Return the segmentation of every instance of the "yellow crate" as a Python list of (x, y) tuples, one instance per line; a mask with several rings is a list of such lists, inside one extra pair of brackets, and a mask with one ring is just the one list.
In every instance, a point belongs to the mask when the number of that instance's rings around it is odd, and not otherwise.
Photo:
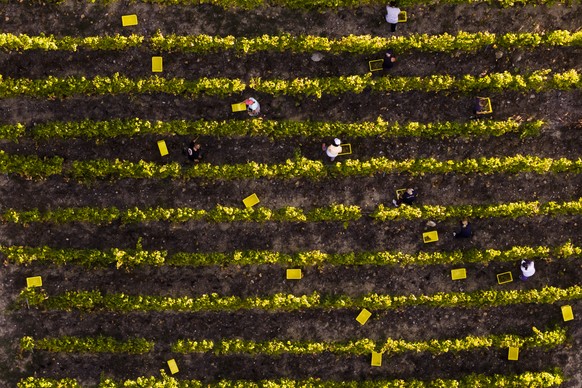
[(396, 197), (397, 199), (401, 199), (402, 194), (405, 192), (406, 192), (407, 189), (403, 188), (399, 189), (397, 189), (396, 192)]
[(398, 16), (398, 22), (401, 23), (407, 22), (407, 12), (401, 10)]
[(163, 58), (159, 56), (155, 56), (153, 57), (152, 58), (152, 72), (162, 72), (163, 70)]
[(372, 366), (376, 366), (378, 367), (382, 365), (382, 353), (378, 353), (373, 351), (372, 353), (371, 360), (371, 364)]
[(480, 103), (481, 108), (475, 113), (480, 114), (488, 114), (492, 113), (492, 107), (490, 98), (486, 97), (477, 97)]
[(571, 306), (569, 305), (565, 305), (561, 307), (561, 309), (564, 322), (565, 321), (569, 321), (574, 319), (573, 311)]
[(431, 231), (423, 233), (423, 239), (424, 243), (427, 243), (434, 242), (438, 241), (438, 235), (437, 231)]
[[(337, 154), (339, 155), (337, 156), (341, 155), (345, 155), (352, 154), (352, 149), (351, 144), (340, 144), (340, 147), (342, 147), (342, 152)], [(347, 151), (344, 151), (345, 150)]]
[(508, 360), (518, 360), (519, 356), (519, 348), (517, 347), (511, 347), (510, 345), (508, 352)]
[(164, 140), (159, 140), (157, 143), (161, 156), (164, 156), (169, 154), (166, 144)]
[(244, 204), (246, 208), (250, 208), (255, 205), (259, 203), (260, 201), (258, 197), (254, 192), (253, 194), (243, 199), (243, 204)]
[(240, 102), (242, 103), (231, 104), (232, 113), (233, 112), (247, 111), (246, 110), (246, 103), (244, 102)]
[(179, 372), (179, 370), (176, 363), (175, 359), (170, 359), (172, 360), (168, 360), (167, 363), (170, 370), (171, 374), (174, 374)]
[(297, 280), (302, 279), (302, 270), (300, 269), (287, 269), (286, 272), (286, 279), (291, 280)]
[(371, 317), (372, 313), (366, 309), (363, 309), (356, 318), (357, 321), (362, 325), (364, 325), (368, 320)]
[(41, 287), (42, 285), (42, 280), (41, 276), (37, 276), (33, 277), (28, 277), (26, 278), (27, 286), (28, 288), (37, 287)]
[(460, 269), (455, 269), (451, 270), (451, 274), (452, 280), (457, 280), (466, 279), (467, 277), (465, 268), (458, 268)]
[(384, 59), (377, 59), (379, 60), (375, 60), (369, 61), (369, 66), (370, 72), (378, 71), (383, 69), (383, 63)]
[(505, 272), (503, 273), (497, 274), (497, 278), (498, 284), (503, 284), (508, 283), (513, 281), (512, 274), (511, 272)]
[(133, 14), (129, 15), (123, 15), (122, 18), (122, 26), (133, 26), (138, 24), (137, 15)]

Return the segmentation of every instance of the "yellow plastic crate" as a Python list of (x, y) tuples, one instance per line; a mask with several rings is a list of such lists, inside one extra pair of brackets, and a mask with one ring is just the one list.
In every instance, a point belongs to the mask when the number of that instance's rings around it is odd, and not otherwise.
[(260, 201), (258, 197), (254, 192), (253, 194), (243, 199), (243, 203), (247, 209), (259, 203)]
[(352, 149), (351, 144), (340, 144), (340, 145), (342, 148), (342, 152), (337, 155), (345, 155), (352, 154)]
[(164, 140), (159, 140), (157, 143), (161, 156), (164, 156), (169, 154), (166, 144)]
[(517, 347), (511, 347), (510, 345), (508, 353), (508, 360), (518, 360), (519, 356), (519, 348)]
[(232, 113), (233, 112), (247, 111), (246, 110), (246, 103), (244, 102), (240, 102), (242, 103), (231, 104)]
[(383, 69), (383, 59), (377, 59), (379, 60), (375, 60), (369, 61), (369, 66), (370, 72), (378, 71)]
[(564, 322), (565, 321), (569, 321), (574, 319), (573, 311), (571, 306), (569, 305), (565, 305), (561, 307), (561, 309)]
[(372, 313), (366, 309), (363, 309), (356, 318), (357, 321), (362, 325), (364, 325), (368, 320), (371, 317)]
[(503, 273), (497, 274), (497, 278), (498, 284), (503, 284), (508, 283), (513, 281), (512, 274), (511, 272), (505, 272)]
[(431, 231), (423, 233), (423, 239), (424, 243), (429, 243), (438, 241), (438, 235), (437, 231)]
[(492, 113), (492, 107), (490, 98), (486, 97), (478, 97), (480, 104), (482, 108), (480, 109), (475, 113), (479, 114), (488, 114)]
[(398, 16), (398, 22), (401, 23), (407, 22), (407, 12), (405, 11), (400, 11), (400, 12)]
[(28, 288), (37, 287), (41, 287), (42, 285), (42, 280), (41, 276), (37, 276), (33, 277), (28, 277), (26, 278), (27, 286)]
[(467, 277), (465, 268), (458, 268), (460, 269), (455, 269), (451, 270), (451, 274), (452, 280), (457, 280), (466, 279)]
[(179, 372), (179, 370), (176, 363), (175, 359), (170, 359), (172, 360), (168, 360), (167, 363), (170, 370), (171, 374), (174, 374)]
[(153, 57), (152, 58), (152, 72), (162, 72), (163, 70), (163, 58), (159, 56), (155, 56)]
[(376, 366), (378, 367), (382, 365), (382, 353), (378, 353), (373, 351), (372, 353), (371, 360), (371, 364), (372, 366)]
[(138, 24), (137, 15), (133, 14), (129, 15), (123, 15), (122, 18), (122, 26), (133, 26)]
[(287, 269), (286, 272), (286, 278), (289, 280), (297, 280), (302, 279), (302, 270), (300, 269)]

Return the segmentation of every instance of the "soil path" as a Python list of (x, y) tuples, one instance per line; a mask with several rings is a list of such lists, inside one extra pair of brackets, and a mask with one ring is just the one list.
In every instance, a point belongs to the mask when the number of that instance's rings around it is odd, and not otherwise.
[[(166, 34), (206, 34), (248, 36), (286, 32), (296, 34), (306, 33), (329, 36), (338, 36), (367, 34), (389, 36), (389, 27), (384, 19), (385, 7), (367, 7), (319, 12), (296, 11), (284, 8), (270, 7), (249, 11), (227, 11), (211, 5), (191, 6), (161, 6), (150, 4), (130, 4), (119, 1), (106, 6), (70, 0), (61, 5), (5, 4), (0, 5), (0, 14), (4, 15), (3, 28), (5, 32), (36, 34), (43, 32), (47, 34), (88, 36), (106, 34), (137, 34), (152, 35), (158, 30)], [(498, 33), (509, 32), (536, 32), (555, 29), (574, 30), (579, 27), (579, 17), (582, 5), (530, 6), (499, 9), (483, 3), (475, 5), (469, 4), (407, 7), (409, 22), (400, 25), (396, 35), (405, 35), (413, 33), (423, 33), (432, 34), (461, 31), (473, 32), (486, 31)], [(139, 26), (121, 27), (121, 16), (127, 14), (138, 14)]]
[[(375, 121), (380, 115), (385, 121), (402, 123), (410, 121), (429, 122), (453, 120), (466, 120), (471, 114), (474, 96), (451, 93), (427, 93), (417, 92), (344, 94), (340, 96), (325, 96), (320, 99), (284, 97), (274, 97), (250, 91), (244, 94), (234, 95), (224, 99), (212, 97), (189, 98), (184, 96), (157, 95), (78, 97), (61, 100), (48, 100), (29, 98), (0, 99), (0, 108), (4, 113), (3, 123), (28, 123), (87, 119), (100, 120), (115, 118), (139, 118), (153, 120), (243, 119), (246, 115), (230, 113), (230, 103), (241, 101), (249, 95), (254, 95), (262, 103), (262, 111), (268, 119), (328, 121), (332, 119), (346, 122), (363, 121)], [(516, 115), (526, 118), (541, 119), (553, 126), (563, 127), (565, 123), (573, 124), (582, 120), (582, 90), (568, 91), (552, 91), (541, 93), (521, 93), (506, 91), (502, 93), (485, 93), (492, 97), (493, 109), (492, 119), (504, 119)]]

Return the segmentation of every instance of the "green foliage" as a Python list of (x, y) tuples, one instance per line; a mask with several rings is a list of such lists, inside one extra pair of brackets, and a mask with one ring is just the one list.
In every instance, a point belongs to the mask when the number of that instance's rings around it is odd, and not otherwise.
[(170, 35), (164, 36), (158, 31), (149, 43), (153, 51), (186, 52), (202, 54), (212, 53), (228, 50), (233, 50), (242, 54), (249, 54), (266, 51), (303, 53), (318, 52), (365, 54), (374, 54), (389, 49), (393, 49), (400, 53), (411, 50), (439, 52), (464, 51), (472, 52), (493, 45), (509, 49), (525, 47), (530, 48), (541, 46), (582, 46), (582, 32), (573, 32), (561, 30), (545, 33), (511, 33), (500, 35), (488, 32), (469, 33), (461, 31), (454, 35), (446, 33), (439, 35), (415, 34), (404, 36), (383, 37), (366, 35), (357, 36), (353, 35), (345, 36), (337, 39), (322, 36), (281, 34), (277, 35), (263, 35), (255, 37), (246, 37), (197, 35), (187, 36)]
[[(203, 220), (207, 222), (303, 222), (343, 222), (359, 220), (362, 216), (359, 206), (334, 204), (326, 207), (316, 208), (305, 211), (299, 208), (289, 207), (275, 210), (263, 207), (243, 208), (226, 207), (219, 205), (210, 210), (186, 208), (132, 208), (124, 210), (112, 207), (108, 208), (66, 208), (44, 211), (37, 209), (22, 211), (7, 209), (0, 215), (0, 219), (5, 222), (25, 224), (41, 222), (60, 224), (72, 222), (83, 222), (97, 224), (109, 224), (115, 221), (120, 221), (124, 223), (163, 222), (180, 223)], [(577, 215), (582, 214), (582, 197), (577, 201), (565, 202), (561, 203), (553, 202), (542, 204), (537, 201), (531, 202), (520, 202), (486, 205), (467, 205), (453, 206), (423, 205), (416, 207), (404, 205), (397, 208), (389, 207), (380, 204), (369, 217), (376, 221), (383, 222), (418, 219), (426, 219), (441, 220), (468, 217), (474, 218), (507, 217), (511, 218), (541, 216)]]
[(104, 336), (90, 337), (78, 337), (64, 336), (52, 338), (33, 339), (32, 337), (27, 336), (20, 338), (21, 351), (44, 350), (52, 352), (99, 353), (115, 353), (144, 354), (149, 352), (154, 348), (154, 343), (143, 338), (134, 338), (124, 341), (120, 341), (113, 338)]
[(184, 95), (192, 97), (200, 95), (206, 95), (224, 97), (243, 92), (249, 88), (259, 92), (276, 96), (284, 95), (320, 98), (324, 95), (337, 95), (345, 93), (361, 93), (365, 90), (376, 92), (403, 92), (416, 90), (429, 92), (450, 91), (465, 93), (487, 90), (492, 91), (510, 90), (521, 91), (566, 90), (582, 88), (582, 82), (576, 69), (552, 75), (550, 69), (546, 69), (523, 75), (506, 72), (489, 74), (482, 76), (465, 75), (459, 78), (448, 75), (433, 75), (425, 77), (388, 77), (372, 78), (371, 74), (321, 78), (271, 79), (251, 78), (248, 84), (239, 79), (213, 78), (203, 78), (192, 81), (178, 78), (168, 79), (155, 76), (143, 79), (131, 79), (116, 73), (112, 76), (97, 76), (92, 79), (72, 76), (61, 78), (50, 76), (44, 79), (6, 78), (0, 75), (0, 98), (27, 96), (49, 98), (62, 98), (80, 95), (103, 95), (164, 93), (172, 95)]
[[(167, 388), (281, 388), (351, 388), (355, 387), (366, 388), (400, 388), (404, 387), (425, 388), (497, 388), (501, 387), (510, 388), (548, 388), (558, 386), (564, 382), (562, 372), (557, 369), (550, 372), (526, 372), (515, 375), (490, 375), (474, 374), (466, 375), (457, 380), (447, 379), (440, 379), (425, 381), (412, 379), (347, 381), (323, 380), (312, 378), (301, 380), (284, 379), (255, 381), (243, 380), (223, 380), (215, 382), (209, 382), (197, 380), (179, 380), (166, 374), (165, 370), (160, 370), (161, 377), (140, 377), (134, 380), (117, 381), (110, 378), (102, 378), (98, 388), (133, 388), (144, 387)], [(71, 379), (56, 380), (44, 378), (29, 377), (18, 382), (18, 388), (80, 388), (76, 381)]]
[[(284, 266), (343, 265), (391, 265), (396, 266), (477, 263), (485, 264), (492, 261), (509, 262), (529, 258), (550, 257), (555, 260), (582, 256), (582, 249), (569, 242), (559, 246), (516, 246), (504, 251), (493, 249), (480, 250), (476, 249), (439, 252), (420, 252), (413, 254), (398, 252), (354, 252), (339, 254), (334, 254), (317, 251), (307, 251), (291, 254), (279, 252), (250, 250), (246, 251), (192, 253), (180, 252), (170, 255), (167, 251), (143, 250), (139, 245), (137, 249), (126, 249), (114, 248), (103, 251), (92, 249), (58, 249), (45, 246), (38, 247), (18, 246), (0, 246), (0, 251), (9, 263), (25, 265), (35, 262), (57, 264), (73, 264), (91, 268), (106, 267), (113, 264), (118, 268), (130, 268), (143, 265), (159, 266), (166, 265), (179, 266), (246, 265), (276, 264)], [(302, 218), (296, 214), (289, 217)]]
[(542, 289), (501, 291), (497, 290), (485, 290), (470, 292), (441, 292), (430, 295), (421, 295), (395, 296), (372, 293), (361, 297), (353, 298), (346, 295), (333, 295), (323, 296), (316, 292), (309, 295), (296, 295), (280, 293), (268, 296), (243, 298), (235, 296), (220, 296), (216, 293), (206, 294), (196, 297), (175, 297), (144, 295), (104, 294), (98, 291), (69, 291), (61, 295), (49, 296), (43, 291), (36, 288), (22, 290), (20, 299), (23, 304), (26, 298), (30, 306), (51, 310), (75, 310), (136, 311), (185, 311), (189, 312), (206, 311), (233, 311), (255, 309), (269, 311), (295, 311), (301, 309), (321, 309), (364, 308), (383, 310), (420, 305), (435, 307), (490, 307), (532, 303), (550, 304), (561, 301), (582, 299), (582, 286), (577, 285), (564, 289), (547, 286)]
[(37, 377), (33, 377), (31, 376), (26, 378), (19, 381), (16, 388), (81, 388), (81, 386), (76, 380), (69, 378), (60, 379), (56, 379)]
[[(377, 121), (352, 123), (331, 122), (293, 121), (259, 120), (190, 121), (178, 120), (165, 122), (137, 119), (114, 119), (107, 121), (99, 121), (85, 120), (77, 122), (53, 122), (37, 124), (28, 130), (33, 139), (46, 140), (57, 138), (102, 138), (129, 137), (148, 134), (163, 135), (199, 135), (236, 137), (241, 136), (267, 136), (273, 138), (306, 137), (317, 138), (335, 135), (356, 138), (377, 136), (381, 137), (410, 136), (432, 137), (467, 136), (499, 136), (509, 133), (519, 133), (523, 136), (537, 135), (544, 124), (542, 121), (520, 122), (510, 119), (504, 121), (482, 120), (463, 122), (438, 122), (428, 123), (408, 122), (403, 124), (389, 123), (378, 117)], [(14, 141), (26, 135), (25, 128), (21, 123), (13, 126), (0, 127), (0, 138)]]
[(0, 150), (0, 171), (7, 173), (15, 173), (27, 178), (37, 179), (57, 174), (62, 174), (85, 183), (97, 179), (119, 179), (123, 178), (142, 179), (187, 179), (200, 178), (210, 180), (224, 180), (270, 178), (285, 179), (303, 178), (315, 180), (333, 177), (370, 176), (380, 173), (407, 173), (413, 175), (456, 173), (466, 174), (475, 173), (485, 174), (506, 173), (514, 174), (528, 172), (541, 174), (548, 173), (582, 173), (582, 159), (573, 160), (564, 158), (555, 159), (524, 155), (456, 160), (439, 160), (434, 158), (393, 160), (383, 157), (377, 157), (366, 160), (350, 159), (329, 165), (317, 160), (312, 160), (302, 157), (279, 164), (268, 164), (253, 162), (217, 165), (203, 163), (183, 168), (179, 163), (160, 164), (144, 161), (135, 162), (103, 159), (97, 160), (72, 161), (66, 168), (62, 166), (63, 159), (58, 157), (45, 160), (32, 156), (8, 155)]
[(567, 339), (565, 329), (557, 329), (543, 332), (538, 330), (532, 336), (522, 337), (515, 335), (491, 335), (483, 337), (469, 336), (465, 338), (410, 342), (402, 339), (388, 339), (380, 341), (375, 341), (367, 338), (343, 342), (327, 342), (271, 340), (260, 342), (238, 339), (222, 339), (218, 341), (181, 339), (172, 344), (172, 351), (179, 353), (212, 352), (218, 356), (242, 353), (257, 355), (277, 356), (285, 353), (298, 354), (317, 354), (328, 352), (343, 355), (369, 355), (372, 351), (389, 354), (387, 355), (406, 352), (429, 352), (435, 354), (466, 351), (482, 348), (506, 348), (513, 346), (524, 348), (540, 347), (549, 348), (564, 344)]

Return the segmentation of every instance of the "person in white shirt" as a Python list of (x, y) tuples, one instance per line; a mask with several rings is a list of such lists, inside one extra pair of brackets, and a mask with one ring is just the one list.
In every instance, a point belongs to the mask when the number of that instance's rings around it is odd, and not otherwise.
[(387, 7), (386, 5), (386, 10), (387, 12), (386, 17), (386, 21), (390, 24), (391, 28), (391, 32), (395, 32), (398, 21), (398, 15), (400, 14), (400, 10), (397, 6), (396, 8), (396, 3), (395, 1), (391, 1)]
[(257, 100), (251, 97), (244, 101), (247, 107), (247, 113), (252, 117), (256, 116), (260, 114), (260, 105)]
[(534, 263), (532, 260), (522, 260), (521, 263), (520, 268), (522, 273), (519, 277), (523, 282), (535, 274), (535, 270)]
[(322, 150), (325, 151), (327, 156), (331, 158), (329, 159), (333, 162), (338, 155), (338, 154), (342, 152), (342, 147), (340, 146), (341, 142), (341, 140), (337, 138), (335, 138), (333, 142), (333, 143), (328, 146), (327, 147), (325, 143), (322, 144)]

